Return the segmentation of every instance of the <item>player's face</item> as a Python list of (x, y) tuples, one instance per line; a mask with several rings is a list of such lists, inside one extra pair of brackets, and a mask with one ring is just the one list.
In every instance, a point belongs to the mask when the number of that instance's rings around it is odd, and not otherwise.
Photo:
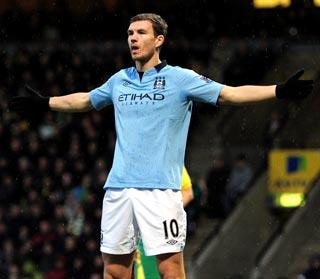
[(164, 39), (162, 35), (156, 36), (154, 32), (153, 27), (151, 22), (147, 20), (142, 20), (140, 21), (136, 21), (130, 24), (128, 31), (128, 43), (132, 59), (135, 61), (147, 61), (159, 53), (157, 50), (162, 44)]

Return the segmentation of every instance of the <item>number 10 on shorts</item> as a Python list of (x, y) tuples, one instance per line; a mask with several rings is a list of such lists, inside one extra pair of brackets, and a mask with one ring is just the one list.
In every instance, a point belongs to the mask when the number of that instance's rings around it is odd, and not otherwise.
[(178, 224), (176, 219), (170, 219), (172, 220), (167, 220), (163, 221), (163, 225), (164, 231), (165, 239), (168, 239), (169, 237), (169, 233), (170, 233), (172, 237), (177, 237), (179, 235), (179, 231)]

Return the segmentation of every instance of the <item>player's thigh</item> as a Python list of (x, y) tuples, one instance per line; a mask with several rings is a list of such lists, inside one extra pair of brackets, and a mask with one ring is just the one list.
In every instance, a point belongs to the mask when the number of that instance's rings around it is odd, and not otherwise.
[(104, 253), (114, 255), (118, 255), (129, 254), (136, 249), (138, 233), (133, 216), (133, 210), (131, 201), (127, 196), (128, 189), (107, 189), (103, 202), (102, 218), (101, 223), (101, 241), (100, 250)]
[(112, 254), (102, 253), (102, 256), (104, 264), (104, 278), (117, 278), (130, 279), (131, 277), (133, 262), (135, 251), (129, 254), (118, 255)]
[(183, 251), (185, 245), (186, 233), (186, 214), (183, 208), (181, 193), (180, 191), (154, 189), (152, 190), (148, 189), (144, 190), (133, 189), (134, 196), (133, 203), (135, 217), (137, 222), (144, 247), (145, 254), (149, 256), (168, 253), (175, 253)]
[(183, 256), (183, 252), (178, 252), (176, 253), (169, 253), (161, 254), (156, 256), (159, 272), (162, 277), (177, 278), (185, 278), (184, 261)]

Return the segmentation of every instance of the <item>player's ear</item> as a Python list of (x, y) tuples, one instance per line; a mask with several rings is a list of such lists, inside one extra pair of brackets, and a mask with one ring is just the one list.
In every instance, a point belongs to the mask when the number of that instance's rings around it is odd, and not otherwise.
[(165, 39), (163, 35), (158, 35), (156, 38), (156, 47), (158, 48), (162, 46), (163, 44)]

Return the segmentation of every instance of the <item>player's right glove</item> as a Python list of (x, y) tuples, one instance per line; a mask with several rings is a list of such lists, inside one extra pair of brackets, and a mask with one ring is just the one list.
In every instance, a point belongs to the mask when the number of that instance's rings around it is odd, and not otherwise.
[(21, 96), (17, 96), (10, 98), (8, 106), (9, 110), (15, 112), (22, 117), (29, 118), (33, 118), (37, 117), (50, 110), (49, 103), (49, 97), (42, 96), (41, 94), (27, 85), (25, 88), (27, 92), (27, 95)]
[(289, 77), (286, 81), (276, 86), (276, 97), (279, 99), (300, 99), (305, 98), (310, 94), (312, 93), (314, 80), (299, 80), (299, 78), (303, 75), (304, 71), (305, 70), (301, 69), (294, 74)]

